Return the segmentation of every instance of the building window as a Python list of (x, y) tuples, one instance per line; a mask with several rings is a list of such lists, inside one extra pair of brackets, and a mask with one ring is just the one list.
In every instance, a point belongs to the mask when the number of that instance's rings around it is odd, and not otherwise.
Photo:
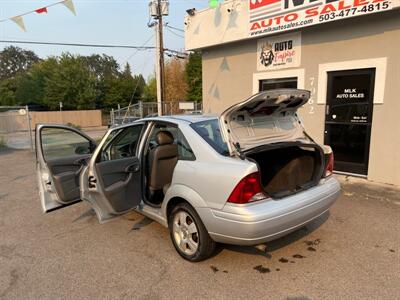
[(298, 86), (298, 81), (297, 77), (289, 77), (287, 78), (280, 78), (268, 79), (260, 80), (259, 83), (259, 92), (264, 91), (276, 89), (292, 88), (296, 89)]

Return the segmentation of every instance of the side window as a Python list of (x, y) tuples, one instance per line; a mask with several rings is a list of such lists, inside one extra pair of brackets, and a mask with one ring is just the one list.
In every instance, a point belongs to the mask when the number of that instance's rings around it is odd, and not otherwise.
[(157, 123), (153, 128), (148, 141), (148, 146), (150, 150), (157, 147), (156, 137), (158, 132), (162, 131), (166, 131), (170, 132), (173, 136), (174, 140), (174, 144), (176, 144), (178, 148), (178, 159), (183, 160), (195, 160), (195, 156), (189, 144), (181, 131), (178, 127), (171, 125), (163, 123)]
[(211, 146), (219, 153), (223, 155), (228, 155), (229, 153), (228, 146), (223, 140), (219, 126), (219, 123), (217, 119), (211, 119), (213, 120), (208, 120), (191, 124), (190, 126)]
[(178, 146), (178, 151), (179, 159), (184, 160), (195, 160), (195, 156), (192, 149), (191, 149), (189, 144), (183, 134), (179, 129), (177, 129), (177, 133), (176, 142)]
[(130, 157), (135, 157), (141, 134), (143, 126), (142, 124), (139, 125), (131, 126), (121, 130), (116, 134), (111, 137), (112, 139), (110, 142), (106, 143), (105, 147), (102, 151), (101, 160), (104, 161), (111, 160), (115, 160)]
[(89, 154), (91, 153), (91, 145), (90, 141), (81, 135), (73, 131), (67, 129), (59, 128), (49, 128), (45, 127), (40, 132), (41, 136), (42, 148), (43, 154), (45, 161), (50, 160), (56, 158), (61, 158), (71, 156)]

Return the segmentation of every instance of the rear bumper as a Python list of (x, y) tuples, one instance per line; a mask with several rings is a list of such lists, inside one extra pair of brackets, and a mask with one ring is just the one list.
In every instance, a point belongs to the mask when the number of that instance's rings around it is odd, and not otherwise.
[(269, 241), (278, 238), (291, 232), (306, 224), (326, 212), (340, 195), (340, 185), (334, 177), (328, 179), (324, 179), (316, 186), (300, 193), (278, 200), (267, 200), (245, 205), (240, 205), (227, 203), (222, 210), (215, 210), (208, 208), (198, 208), (197, 210), (211, 237), (217, 242), (240, 245), (254, 245)]

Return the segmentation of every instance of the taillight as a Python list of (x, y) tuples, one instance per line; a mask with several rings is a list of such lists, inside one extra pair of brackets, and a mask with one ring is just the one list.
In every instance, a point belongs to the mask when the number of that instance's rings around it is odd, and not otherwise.
[(264, 194), (263, 190), (260, 183), (259, 178), (260, 177), (258, 171), (247, 176), (240, 180), (240, 181), (236, 186), (229, 197), (228, 202), (240, 204), (243, 204), (260, 200), (267, 198), (269, 197)]
[(328, 161), (325, 168), (325, 177), (327, 177), (331, 175), (332, 175), (333, 171), (334, 163), (334, 156), (332, 151), (329, 155)]

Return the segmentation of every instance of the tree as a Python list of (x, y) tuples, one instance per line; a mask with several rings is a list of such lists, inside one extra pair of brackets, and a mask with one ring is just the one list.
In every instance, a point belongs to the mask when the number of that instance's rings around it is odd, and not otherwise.
[(16, 89), (15, 93), (15, 97), (18, 103), (23, 105), (30, 104), (36, 104), (45, 105), (44, 101), (45, 97), (47, 82), (50, 79), (55, 77), (55, 73), (58, 66), (57, 58), (53, 57), (50, 57), (45, 60), (43, 60), (33, 65), (29, 71), (17, 77)]
[(96, 81), (94, 75), (90, 71), (84, 59), (80, 56), (76, 56), (69, 54), (62, 54), (60, 58), (57, 58), (57, 65), (52, 76), (45, 81), (44, 102), (50, 109), (55, 109), (59, 107), (59, 102), (62, 102), (65, 109), (90, 109), (95, 108), (95, 98), (96, 94), (95, 85)]
[(16, 105), (15, 92), (16, 89), (15, 84), (15, 80), (11, 79), (5, 79), (0, 81), (0, 106), (11, 106)]
[(90, 71), (94, 76), (96, 81), (95, 86), (96, 90), (95, 103), (95, 107), (100, 108), (105, 108), (107, 105), (104, 103), (107, 102), (108, 93), (107, 86), (110, 86), (113, 81), (120, 75), (119, 65), (115, 59), (111, 56), (103, 54), (102, 55), (94, 54), (95, 55), (85, 56), (82, 57)]
[(0, 53), (0, 65), (3, 78), (0, 79), (0, 105), (14, 105), (37, 104), (52, 109), (58, 109), (61, 101), (65, 109), (81, 109), (104, 108), (109, 109), (118, 105), (125, 106), (131, 103), (135, 103), (142, 98), (145, 90), (150, 91), (147, 87), (144, 79), (141, 74), (133, 76), (129, 64), (125, 65), (123, 71), (113, 56), (101, 55), (82, 56), (65, 53), (60, 56), (50, 57), (40, 61), (33, 52), (14, 47), (8, 47)]
[(185, 65), (186, 61), (175, 59), (169, 59), (165, 65), (165, 101), (183, 101), (187, 99), (187, 84), (185, 80)]
[(202, 57), (200, 52), (194, 52), (189, 55), (188, 63), (187, 61), (185, 72), (185, 77), (188, 88), (188, 93), (187, 98), (189, 101), (193, 101), (198, 102), (202, 101)]
[(119, 104), (122, 106), (127, 106), (130, 104), (136, 103), (137, 101), (142, 99), (143, 92), (146, 84), (144, 79), (142, 75), (135, 75), (133, 78), (132, 75), (130, 65), (127, 63), (124, 68), (123, 72), (119, 76), (114, 78), (110, 78), (105, 82), (106, 94), (106, 98), (104, 102), (104, 107), (109, 108), (115, 107)]
[(0, 51), (0, 80), (12, 78), (19, 74), (26, 72), (32, 65), (36, 63), (40, 60), (38, 56), (32, 51), (28, 50), (24, 50), (18, 47), (13, 46), (9, 46)]
[(146, 84), (146, 82), (142, 74), (140, 74), (134, 76), (135, 87), (136, 89), (134, 96), (134, 102), (136, 102), (143, 99), (143, 95)]
[(143, 101), (148, 102), (153, 102), (157, 101), (157, 84), (156, 80), (154, 76), (150, 76), (152, 77), (149, 77), (145, 86), (144, 85), (143, 97)]
[(91, 72), (95, 74), (98, 79), (103, 79), (107, 77), (115, 77), (119, 75), (119, 65), (115, 59), (114, 57), (103, 54), (102, 55), (94, 54), (95, 55), (85, 56), (82, 57)]

